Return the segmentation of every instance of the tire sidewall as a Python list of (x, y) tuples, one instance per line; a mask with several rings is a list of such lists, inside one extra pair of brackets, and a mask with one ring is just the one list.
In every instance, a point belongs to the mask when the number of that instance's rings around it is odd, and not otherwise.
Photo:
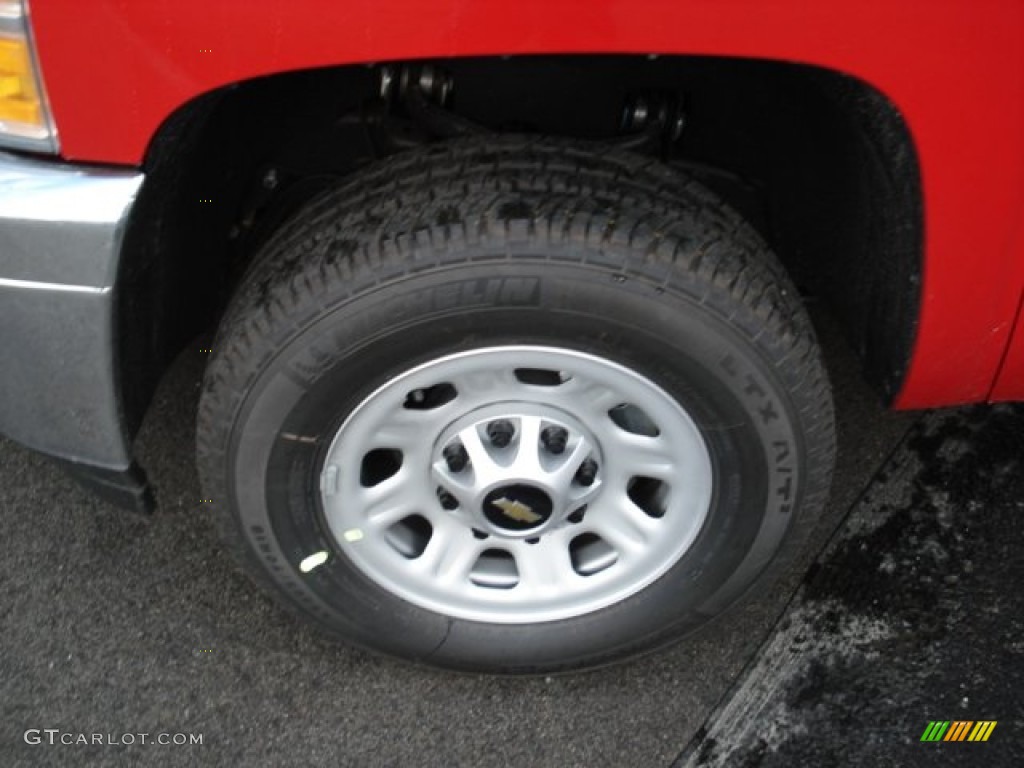
[[(238, 525), (262, 568), (288, 600), (329, 629), (366, 646), (461, 669), (523, 671), (591, 665), (671, 640), (701, 625), (744, 592), (780, 547), (802, 493), (804, 456), (798, 414), (769, 355), (713, 308), (707, 298), (668, 292), (664, 286), (585, 265), (586, 254), (570, 254), (576, 263), (554, 264), (526, 253), (500, 263), (476, 264), (452, 252), (446, 264), (346, 297), (324, 297), (324, 307), (297, 324), (302, 330), (279, 342), (277, 354), (262, 364), (233, 421), (227, 454), (229, 493)], [(323, 517), (318, 484), (326, 450), (346, 416), (381, 384), (415, 366), (454, 352), (505, 344), (558, 346), (608, 359), (642, 374), (677, 399), (698, 426), (713, 458), (715, 491), (707, 519), (696, 541), (670, 570), (648, 587), (612, 606), (574, 618), (528, 625), (491, 624), (454, 619), (417, 607), (386, 592), (357, 569), (334, 540)], [(311, 551), (331, 552), (328, 562), (306, 575), (297, 566)]]

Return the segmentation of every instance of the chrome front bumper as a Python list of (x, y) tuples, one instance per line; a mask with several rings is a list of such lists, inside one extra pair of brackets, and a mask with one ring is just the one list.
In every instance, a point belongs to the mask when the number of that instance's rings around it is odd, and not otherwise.
[(114, 318), (115, 286), (126, 222), (143, 179), (140, 172), (70, 165), (0, 153), (0, 432), (33, 449), (71, 461), (117, 471), (127, 470), (132, 463), (128, 438), (123, 434), (118, 387)]

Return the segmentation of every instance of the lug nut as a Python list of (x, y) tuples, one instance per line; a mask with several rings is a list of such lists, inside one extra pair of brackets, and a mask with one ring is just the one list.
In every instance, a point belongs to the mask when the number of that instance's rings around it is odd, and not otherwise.
[(454, 496), (444, 489), (439, 487), (437, 490), (437, 497), (443, 509), (450, 511), (455, 509), (459, 506), (457, 501)]
[(469, 465), (469, 458), (464, 446), (460, 443), (454, 443), (445, 447), (442, 454), (450, 471), (455, 472), (461, 472)]
[(586, 486), (592, 485), (595, 480), (598, 469), (597, 462), (588, 457), (580, 466), (575, 476), (575, 480), (581, 485)]
[(541, 433), (541, 441), (545, 448), (550, 452), (557, 455), (563, 453), (566, 447), (568, 436), (568, 431), (562, 427), (554, 426), (548, 426)]
[(501, 419), (489, 423), (486, 430), (488, 437), (493, 445), (499, 448), (503, 448), (509, 445), (515, 432), (514, 426), (509, 420)]

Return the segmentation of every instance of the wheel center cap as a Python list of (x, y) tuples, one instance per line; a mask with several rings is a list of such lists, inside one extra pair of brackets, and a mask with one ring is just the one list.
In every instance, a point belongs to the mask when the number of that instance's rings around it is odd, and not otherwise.
[(551, 517), (553, 510), (553, 504), (547, 493), (533, 486), (518, 483), (505, 485), (494, 489), (485, 496), (482, 507), (483, 514), (491, 524), (497, 528), (515, 532), (522, 532), (543, 526)]

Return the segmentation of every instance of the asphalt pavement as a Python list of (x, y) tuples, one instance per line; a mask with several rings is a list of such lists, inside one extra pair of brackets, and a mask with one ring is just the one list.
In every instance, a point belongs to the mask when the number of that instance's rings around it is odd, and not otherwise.
[(918, 423), (876, 476), (808, 574), (772, 635), (677, 763), (676, 768), (768, 768), (895, 765), (910, 768), (1008, 768), (1024, 765), (1024, 462), (1024, 404), (933, 413)]
[[(829, 365), (839, 404), (840, 453), (832, 500), (797, 564), (777, 583), (680, 645), (631, 663), (575, 676), (518, 679), (453, 675), (374, 656), (330, 642), (278, 609), (240, 574), (220, 546), (202, 503), (193, 465), (193, 411), (204, 359), (201, 340), (183, 354), (163, 382), (140, 436), (139, 455), (155, 486), (159, 507), (150, 519), (139, 518), (99, 502), (48, 461), (7, 441), (0, 444), (0, 766), (156, 765), (523, 766), (669, 766), (700, 731), (765, 642), (809, 566), (918, 416), (883, 412), (839, 343), (830, 343)], [(202, 744), (174, 744), (172, 740), (199, 736)], [(85, 744), (96, 734), (116, 743)]]

